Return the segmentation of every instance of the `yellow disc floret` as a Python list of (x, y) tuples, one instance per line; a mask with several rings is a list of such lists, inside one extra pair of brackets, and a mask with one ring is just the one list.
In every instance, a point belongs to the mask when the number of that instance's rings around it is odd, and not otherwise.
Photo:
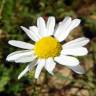
[(37, 42), (35, 43), (35, 47), (34, 51), (35, 49), (35, 54), (36, 54), (38, 58), (45, 58), (54, 57), (60, 55), (61, 49), (62, 49), (61, 44), (58, 42), (59, 41), (54, 38), (50, 36), (47, 37), (44, 37)]

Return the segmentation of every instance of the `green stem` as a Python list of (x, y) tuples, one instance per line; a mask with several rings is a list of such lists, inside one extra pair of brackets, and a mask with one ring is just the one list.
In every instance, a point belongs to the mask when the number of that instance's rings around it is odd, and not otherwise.
[(0, 10), (0, 20), (2, 18), (2, 14), (5, 2), (5, 0), (2, 0)]
[(31, 96), (38, 96), (36, 88), (37, 86), (36, 87), (37, 83), (37, 80), (35, 78), (33, 86), (33, 90)]

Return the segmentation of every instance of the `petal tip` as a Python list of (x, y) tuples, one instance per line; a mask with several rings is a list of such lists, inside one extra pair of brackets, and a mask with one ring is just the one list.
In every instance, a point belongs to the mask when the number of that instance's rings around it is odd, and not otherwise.
[(18, 77), (17, 79), (19, 80), (21, 78)]
[(28, 30), (28, 29), (23, 26), (20, 26), (22, 30), (25, 30), (23, 31)]
[(40, 17), (37, 18), (37, 22), (39, 20), (42, 20), (44, 18), (40, 16)]
[(14, 40), (9, 40), (8, 43), (9, 44), (11, 45), (11, 42)]
[(54, 74), (52, 71), (51, 75), (53, 76)]
[(6, 61), (9, 61), (7, 56)]
[(20, 80), (21, 78), (19, 75), (17, 79)]
[(35, 75), (35, 79), (38, 79), (40, 77), (36, 76)]
[(6, 61), (10, 61), (11, 60), (8, 55), (6, 58)]
[(23, 28), (23, 26), (19, 26), (22, 28)]

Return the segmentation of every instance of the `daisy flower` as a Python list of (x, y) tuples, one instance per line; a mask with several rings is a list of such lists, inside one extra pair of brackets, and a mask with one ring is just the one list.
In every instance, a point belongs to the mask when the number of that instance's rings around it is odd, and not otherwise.
[(37, 79), (38, 78), (40, 74), (42, 69), (45, 68), (49, 73), (53, 75), (53, 71), (56, 65), (56, 63), (59, 64), (66, 66), (71, 69), (75, 72), (79, 74), (83, 74), (85, 72), (82, 66), (80, 66), (79, 61), (76, 57), (77, 56), (83, 56), (87, 54), (88, 52), (87, 48), (83, 47), (89, 42), (89, 39), (84, 37), (78, 38), (69, 42), (64, 44), (60, 43), (62, 42), (66, 39), (70, 32), (80, 24), (80, 19), (76, 19), (72, 20), (71, 17), (65, 17), (65, 19), (56, 26), (55, 23), (55, 17), (50, 16), (47, 21), (46, 23), (42, 17), (39, 17), (37, 20), (37, 26), (30, 26), (28, 29), (22, 26), (21, 27), (31, 40), (34, 41), (34, 44), (32, 44), (20, 41), (14, 40), (9, 40), (9, 42), (8, 43), (13, 46), (24, 49), (20, 51), (16, 51), (8, 55), (6, 59), (8, 61), (13, 61), (17, 63), (29, 63), (26, 68), (22, 71), (18, 77), (18, 79), (19, 79), (26, 74), (31, 71), (34, 66), (36, 66), (35, 78)]

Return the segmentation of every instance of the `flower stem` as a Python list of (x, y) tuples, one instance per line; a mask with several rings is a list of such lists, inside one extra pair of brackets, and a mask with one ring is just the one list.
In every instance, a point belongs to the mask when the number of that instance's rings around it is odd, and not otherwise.
[(31, 96), (38, 96), (38, 93), (36, 89), (37, 85), (36, 87), (37, 83), (37, 80), (35, 78), (34, 81), (33, 88)]

